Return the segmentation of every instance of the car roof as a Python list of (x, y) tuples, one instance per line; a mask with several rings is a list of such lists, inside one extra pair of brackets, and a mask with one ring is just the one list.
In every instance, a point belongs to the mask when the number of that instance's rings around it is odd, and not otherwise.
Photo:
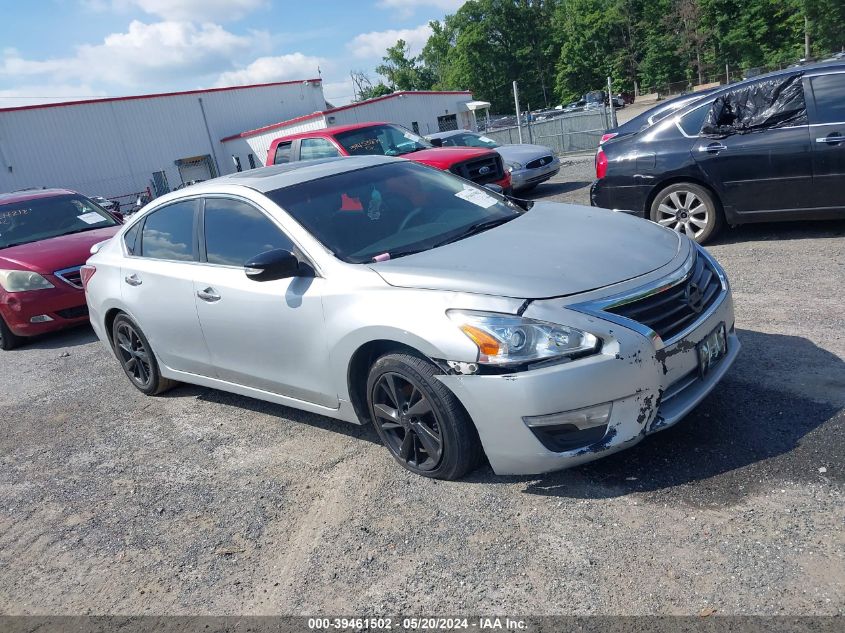
[(336, 157), (304, 161), (299, 161), (249, 170), (228, 175), (205, 181), (180, 190), (176, 197), (217, 192), (221, 186), (234, 185), (247, 187), (262, 193), (330, 176), (393, 162), (406, 162), (405, 159), (375, 155), (350, 157)]
[(47, 189), (28, 189), (4, 193), (0, 193), (0, 205), (11, 204), (23, 202), (36, 199), (53, 197), (67, 195), (76, 195), (77, 192), (71, 190), (60, 188), (51, 188)]
[(349, 131), (382, 125), (396, 125), (386, 122), (365, 122), (318, 129), (287, 135), (280, 137), (275, 141), (285, 141), (294, 140), (302, 138), (307, 138), (333, 136), (337, 134)]
[(460, 134), (470, 133), (471, 134), (476, 134), (473, 131), (464, 129), (459, 129), (455, 130), (445, 131), (429, 134), (424, 137), (430, 139), (437, 138), (446, 138)]

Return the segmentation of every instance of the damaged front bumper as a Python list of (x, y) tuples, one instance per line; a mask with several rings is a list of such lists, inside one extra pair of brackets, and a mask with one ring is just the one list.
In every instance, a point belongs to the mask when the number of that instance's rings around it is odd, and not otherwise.
[[(737, 357), (741, 346), (735, 332), (733, 303), (727, 280), (718, 265), (708, 258), (719, 272), (722, 288), (717, 299), (679, 336), (666, 343), (647, 328), (581, 304), (565, 304), (560, 300), (535, 301), (529, 307), (524, 316), (550, 321), (565, 311), (568, 325), (588, 330), (601, 337), (604, 344), (599, 354), (572, 361), (504, 375), (444, 375), (439, 377), (459, 399), (474, 421), (491, 466), (497, 474), (535, 474), (567, 468), (600, 458), (636, 444), (649, 434), (667, 428), (680, 420), (716, 386)], [(529, 427), (533, 419), (554, 418), (554, 414), (596, 410), (597, 406), (610, 404), (604, 428), (586, 425), (583, 435), (589, 443), (566, 450), (555, 450), (555, 446), (568, 446), (566, 441), (556, 443), (543, 428)], [(726, 330), (727, 348), (723, 357), (702, 376), (697, 345), (722, 324)], [(566, 437), (566, 425), (558, 425), (557, 429)]]

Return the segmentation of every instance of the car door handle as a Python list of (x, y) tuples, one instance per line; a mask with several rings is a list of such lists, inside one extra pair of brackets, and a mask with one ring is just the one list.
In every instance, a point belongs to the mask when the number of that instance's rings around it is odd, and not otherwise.
[(700, 152), (715, 153), (728, 149), (726, 148), (728, 147), (720, 143), (711, 143), (707, 145), (703, 145), (698, 148)]
[(137, 274), (133, 274), (125, 277), (125, 281), (128, 285), (133, 286), (139, 286), (142, 284), (142, 280), (138, 276)]
[(837, 131), (825, 137), (816, 138), (816, 143), (831, 143), (829, 144), (845, 142), (845, 136), (841, 136)]
[(205, 289), (197, 292), (197, 297), (206, 302), (211, 303), (219, 301), (221, 297), (213, 288), (209, 287)]

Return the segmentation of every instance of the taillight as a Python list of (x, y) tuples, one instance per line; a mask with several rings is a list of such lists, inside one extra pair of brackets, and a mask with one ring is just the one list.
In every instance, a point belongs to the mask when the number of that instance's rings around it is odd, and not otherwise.
[(596, 155), (595, 161), (596, 179), (602, 179), (606, 176), (608, 164), (607, 158), (603, 150), (600, 147)]
[(603, 134), (600, 140), (600, 145), (604, 143), (609, 140), (618, 136), (618, 133), (607, 133)]
[(96, 267), (91, 265), (85, 265), (80, 268), (80, 272), (83, 289), (87, 289), (87, 285), (96, 272)]

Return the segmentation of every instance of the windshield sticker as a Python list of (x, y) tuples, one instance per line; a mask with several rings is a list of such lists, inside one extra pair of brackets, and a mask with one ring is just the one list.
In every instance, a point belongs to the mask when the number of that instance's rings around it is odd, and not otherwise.
[(104, 219), (99, 213), (95, 212), (90, 212), (77, 216), (79, 220), (81, 220), (88, 224), (95, 224), (104, 221)]
[(484, 142), (495, 142), (494, 139), (484, 136), (479, 136), (479, 140), (483, 141)]
[(497, 200), (493, 197), (475, 188), (465, 186), (465, 188), (461, 191), (456, 193), (455, 196), (467, 201), (480, 207), (486, 209), (496, 204)]
[(0, 224), (10, 224), (13, 217), (28, 215), (30, 213), (30, 209), (24, 209), (17, 209), (6, 211), (0, 212)]
[(410, 132), (405, 132), (403, 135), (404, 137), (405, 138), (411, 141), (416, 142), (421, 138)]
[(366, 138), (350, 145), (349, 145), (348, 149), (351, 154), (354, 154), (361, 151), (370, 152), (374, 150), (380, 149), (380, 141), (376, 138)]

